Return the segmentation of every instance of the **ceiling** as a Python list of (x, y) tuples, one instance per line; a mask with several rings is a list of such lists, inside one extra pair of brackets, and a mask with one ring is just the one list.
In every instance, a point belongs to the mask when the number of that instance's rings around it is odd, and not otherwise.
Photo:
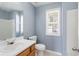
[[(15, 10), (22, 11), (23, 7), (22, 3), (18, 2), (0, 2), (0, 8), (4, 10), (9, 11)], [(24, 3), (23, 2), (23, 4), (24, 4)]]
[[(14, 2), (8, 3), (10, 2), (3, 2), (5, 3), (0, 2), (0, 8), (4, 10), (9, 11), (15, 10), (22, 11), (23, 10), (23, 6), (27, 3), (21, 3), (17, 2), (13, 3)], [(37, 7), (48, 4), (53, 3), (51, 2), (30, 2), (33, 6)]]
[(51, 2), (31, 2), (33, 6), (34, 5), (36, 7), (37, 7), (48, 4), (53, 3)]

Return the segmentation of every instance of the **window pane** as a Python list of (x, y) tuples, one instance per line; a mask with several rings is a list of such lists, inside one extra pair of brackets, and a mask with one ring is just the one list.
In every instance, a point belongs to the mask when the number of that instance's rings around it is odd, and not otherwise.
[(20, 24), (19, 26), (20, 22), (19, 20), (19, 16), (20, 15), (16, 14), (16, 33), (19, 33), (20, 29), (19, 31)]
[(23, 34), (23, 15), (21, 15), (21, 34)]
[(59, 36), (60, 34), (60, 9), (58, 8), (56, 9), (52, 10), (54, 9), (50, 10), (49, 9), (46, 13), (46, 34), (49, 35), (54, 35)]

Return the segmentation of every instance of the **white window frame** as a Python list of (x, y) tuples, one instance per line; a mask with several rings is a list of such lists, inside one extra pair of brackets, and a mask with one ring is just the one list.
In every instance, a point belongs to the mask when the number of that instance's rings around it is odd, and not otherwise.
[(16, 24), (16, 34), (18, 32), (19, 34), (20, 30), (20, 18), (18, 12), (16, 15), (16, 22), (15, 20)]
[[(60, 8), (54, 8), (56, 9), (51, 9), (46, 11), (46, 35), (55, 36), (60, 36)], [(47, 14), (53, 13), (55, 12), (59, 13), (58, 14), (57, 27), (56, 31), (57, 30), (56, 34), (55, 32), (49, 32), (48, 27), (49, 22), (48, 24), (49, 21), (49, 17), (48, 19), (49, 15)]]
[(19, 33), (19, 36), (23, 36), (23, 14), (20, 14), (20, 16), (17, 12), (16, 14), (16, 18), (15, 23), (16, 21), (15, 25), (16, 23), (15, 27), (17, 27), (15, 29), (16, 33)]

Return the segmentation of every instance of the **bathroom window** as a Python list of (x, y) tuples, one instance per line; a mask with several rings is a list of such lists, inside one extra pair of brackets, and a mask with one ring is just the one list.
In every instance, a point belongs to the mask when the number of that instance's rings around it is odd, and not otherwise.
[(21, 15), (21, 23), (20, 21), (21, 25), (20, 23), (21, 27), (21, 34), (23, 34), (23, 15)]
[(60, 36), (60, 9), (58, 8), (54, 9), (53, 9), (46, 11), (46, 35), (47, 35)]
[(22, 36), (23, 34), (23, 14), (19, 13), (16, 13), (16, 36)]

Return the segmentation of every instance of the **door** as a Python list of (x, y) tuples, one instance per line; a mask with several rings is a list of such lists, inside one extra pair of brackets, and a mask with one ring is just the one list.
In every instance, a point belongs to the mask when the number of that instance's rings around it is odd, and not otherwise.
[(67, 27), (66, 25), (67, 29), (67, 55), (75, 56), (78, 55), (78, 10), (76, 9), (72, 10), (67, 11)]

